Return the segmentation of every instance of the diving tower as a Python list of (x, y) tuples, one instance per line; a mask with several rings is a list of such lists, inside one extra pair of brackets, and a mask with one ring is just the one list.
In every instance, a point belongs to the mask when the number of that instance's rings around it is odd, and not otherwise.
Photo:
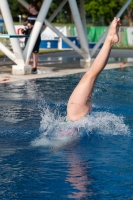
[[(107, 30), (102, 36), (99, 41), (94, 47), (91, 54), (90, 53), (88, 45), (86, 29), (86, 22), (84, 6), (84, 0), (80, 0), (80, 13), (79, 11), (76, 0), (62, 0), (58, 7), (57, 8), (50, 17), (49, 19), (46, 19), (47, 14), (50, 8), (52, 1), (53, 0), (44, 0), (41, 7), (36, 21), (30, 36), (23, 52), (20, 46), (18, 37), (13, 37), (15, 38), (10, 37), (11, 47), (12, 45), (13, 52), (10, 51), (4, 44), (0, 43), (0, 50), (16, 64), (12, 66), (12, 74), (17, 75), (21, 75), (30, 74), (31, 72), (31, 66), (27, 66), (26, 64), (31, 54), (36, 41), (40, 31), (43, 24), (44, 23), (61, 38), (74, 50), (83, 58), (80, 61), (80, 65), (83, 67), (89, 67), (90, 65), (91, 58), (104, 40)], [(68, 1), (70, 7), (73, 18), (77, 32), (77, 33), (81, 48), (77, 47), (73, 42), (66, 37), (53, 26), (51, 22), (57, 15), (63, 7)], [(8, 1), (9, 0), (4, 0), (0, 1), (0, 8), (4, 21), (9, 36), (16, 35), (16, 31), (15, 30), (12, 16), (9, 8)], [(128, 6), (132, 0), (127, 0), (123, 7), (121, 9), (116, 16), (116, 17), (120, 17)], [(29, 5), (25, 0), (16, 0), (21, 4), (27, 9), (28, 9)]]

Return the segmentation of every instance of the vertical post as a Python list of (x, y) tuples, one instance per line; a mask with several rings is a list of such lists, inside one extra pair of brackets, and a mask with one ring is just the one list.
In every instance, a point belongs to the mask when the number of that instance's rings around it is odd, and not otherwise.
[(59, 37), (58, 44), (58, 49), (61, 50), (62, 48), (62, 39), (63, 38)]
[(22, 21), (21, 20), (21, 15), (18, 15), (19, 19), (19, 22), (20, 26)]
[(83, 53), (88, 54), (89, 54), (88, 46), (85, 35), (82, 24), (79, 13), (77, 5), (75, 0), (68, 0), (69, 2), (69, 3), (73, 17), (76, 27), (79, 38), (81, 43), (81, 47), (83, 51)]
[(42, 26), (44, 21), (47, 14), (52, 1), (53, 0), (45, 0), (42, 5), (36, 21), (32, 31), (29, 39), (28, 40), (27, 44), (24, 50), (24, 54), (23, 52), (25, 62), (27, 62), (27, 61), (29, 58), (31, 54), (33, 49), (38, 36), (40, 31), (41, 31)]
[(2, 15), (0, 13), (0, 33), (3, 33), (4, 31), (4, 23)]
[[(12, 17), (10, 11), (9, 6), (7, 0), (3, 0), (5, 1), (0, 1), (0, 6), (3, 18), (6, 25), (6, 26), (8, 33), (8, 34), (12, 35), (16, 35), (16, 32), (14, 26)], [(19, 44), (18, 38), (12, 38), (14, 39), (10, 39), (14, 54), (15, 54), (16, 59), (16, 63), (19, 64), (24, 64), (23, 55), (22, 56), (22, 51)]]
[(76, 2), (76, 0), (68, 0), (69, 2), (69, 3), (73, 17), (76, 27), (77, 31), (81, 46), (82, 51), (82, 55), (84, 59), (79, 61), (81, 62), (80, 63), (82, 67), (89, 67), (90, 65), (90, 58), (91, 60), (89, 52), (88, 43), (86, 39), (85, 33), (83, 28), (79, 13), (78, 8)]
[(15, 62), (15, 58), (16, 59), (14, 54), (6, 47), (0, 42), (0, 48), (2, 52), (6, 55), (8, 56), (6, 57), (8, 57), (14, 62)]
[(84, 0), (80, 0), (80, 8), (82, 21), (85, 34), (86, 38), (87, 42), (88, 41), (87, 36), (86, 24), (86, 20), (84, 6)]

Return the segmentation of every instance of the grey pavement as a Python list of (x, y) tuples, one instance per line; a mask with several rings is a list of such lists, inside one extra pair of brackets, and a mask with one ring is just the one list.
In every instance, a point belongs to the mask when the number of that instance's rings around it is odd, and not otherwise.
[[(80, 65), (80, 61), (81, 57), (74, 51), (69, 51), (65, 52), (60, 52), (52, 53), (40, 54), (39, 57), (38, 74), (22, 75), (12, 75), (11, 70), (12, 72), (12, 66), (14, 63), (6, 57), (2, 58), (0, 58), (0, 81), (1, 83), (17, 81), (30, 79), (43, 78), (47, 77), (60, 76), (77, 73), (85, 72), (89, 69), (87, 68), (82, 68)], [(113, 49), (110, 54), (110, 58), (105, 68), (105, 69), (118, 68), (122, 67), (133, 66), (133, 60), (132, 62), (122, 63), (124, 62), (124, 58), (132, 58), (133, 52), (133, 50), (115, 50)], [(94, 58), (95, 58), (98, 52), (99, 51), (97, 51), (93, 58), (91, 62), (93, 62)]]

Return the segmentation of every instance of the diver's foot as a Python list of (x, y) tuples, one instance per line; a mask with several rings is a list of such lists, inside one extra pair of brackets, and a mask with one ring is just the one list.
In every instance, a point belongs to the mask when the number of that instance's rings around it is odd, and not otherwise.
[(118, 42), (119, 41), (119, 37), (118, 33), (120, 25), (121, 25), (120, 22), (120, 18), (116, 19), (115, 17), (111, 24), (109, 28), (108, 33), (106, 38), (106, 42), (107, 41), (112, 45)]

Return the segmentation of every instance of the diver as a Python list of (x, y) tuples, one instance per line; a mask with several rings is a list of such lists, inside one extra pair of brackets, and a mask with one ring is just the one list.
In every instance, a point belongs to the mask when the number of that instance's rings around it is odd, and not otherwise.
[(104, 68), (105, 67), (108, 60), (108, 58), (110, 54), (112, 46), (119, 41), (118, 30), (119, 32), (120, 22), (120, 18), (114, 18), (109, 28), (108, 33), (106, 37), (105, 41), (99, 53), (89, 69), (84, 75), (72, 93), (68, 101), (67, 108), (67, 112), (66, 121), (70, 121), (73, 122), (78, 120), (84, 117), (89, 113), (87, 112), (91, 112), (92, 110), (91, 98), (94, 85), (97, 78), (100, 73)]

